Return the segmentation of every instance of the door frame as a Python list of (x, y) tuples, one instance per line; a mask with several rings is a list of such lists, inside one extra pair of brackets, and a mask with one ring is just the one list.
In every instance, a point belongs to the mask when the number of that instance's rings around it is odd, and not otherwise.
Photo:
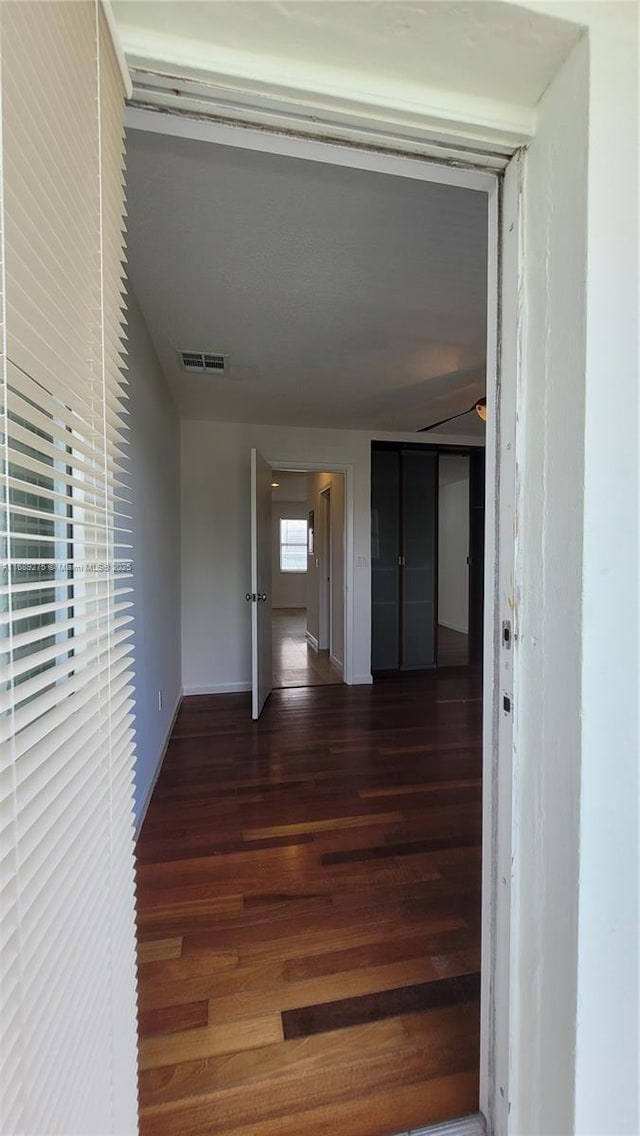
[[(427, 134), (417, 147), (401, 140), (391, 151), (381, 142), (381, 120), (365, 123), (355, 115), (346, 125), (354, 137), (328, 141), (308, 135), (293, 114), (278, 130), (260, 125), (260, 99), (254, 99), (255, 116), (248, 122), (246, 109), (223, 122), (199, 109), (197, 114), (179, 108), (180, 100), (155, 108), (133, 104), (124, 118), (127, 128), (325, 163), (480, 191), (486, 194), (488, 231), (487, 390), (485, 532), (483, 738), (483, 835), (480, 1110), (488, 1131), (500, 1136), (509, 1130), (511, 1083), (510, 1043), (514, 973), (512, 924), (517, 897), (512, 896), (513, 860), (513, 695), (517, 632), (512, 628), (512, 650), (502, 650), (501, 624), (516, 617), (514, 599), (516, 472), (516, 392), (521, 375), (520, 344), (521, 331), (522, 161), (522, 138), (507, 148), (481, 148), (473, 137), (458, 139), (463, 145), (456, 158), (435, 157)], [(353, 468), (330, 461), (325, 467), (265, 455), (275, 469), (328, 470), (345, 473), (345, 682), (353, 682), (353, 607), (354, 563)]]
[(322, 536), (320, 560), (319, 603), (319, 628), (318, 645), (319, 649), (328, 649), (331, 658), (334, 638), (333, 633), (333, 616), (332, 591), (333, 583), (332, 562), (331, 499), (331, 482), (319, 492), (322, 500)]
[[(256, 447), (251, 447), (251, 591), (244, 596), (251, 606), (251, 720), (258, 720), (273, 689), (272, 672), (272, 589), (273, 523), (272, 518), (271, 467)], [(260, 509), (268, 504), (268, 526), (266, 526)]]
[[(478, 453), (482, 453), (483, 471), (485, 464), (485, 448), (462, 443), (443, 443), (437, 440), (433, 441), (418, 442), (379, 440), (372, 441), (371, 450), (398, 452), (407, 449), (423, 449), (435, 452), (437, 460), (435, 515), (435, 559), (436, 565), (434, 593), (435, 617), (434, 621), (435, 635), (435, 654), (434, 669), (438, 669), (438, 626), (440, 542), (439, 533), (439, 482), (440, 459), (443, 455), (464, 457), (469, 459), (469, 534), (471, 538), (470, 504), (471, 500), (471, 468), (473, 459)], [(483, 592), (484, 596), (484, 558), (483, 559), (482, 570)], [(482, 655), (483, 640), (480, 633), (480, 654)], [(469, 572), (469, 592), (471, 589), (471, 572)], [(401, 601), (402, 579), (400, 579), (400, 603)], [(402, 507), (400, 503), (400, 517), (402, 514)], [(472, 662), (469, 654), (468, 665)], [(402, 471), (400, 471), (400, 480), (402, 480)], [(486, 480), (482, 483), (486, 488)], [(469, 645), (471, 639), (469, 630)]]
[[(339, 474), (344, 475), (344, 541), (343, 564), (344, 586), (343, 604), (344, 638), (343, 680), (346, 685), (354, 684), (354, 651), (353, 646), (354, 624), (353, 597), (355, 564), (354, 549), (354, 495), (353, 491), (354, 475), (353, 465), (349, 463), (340, 463), (330, 459), (326, 463), (302, 461), (298, 459), (289, 459), (275, 458), (265, 455), (272, 468), (286, 472), (293, 472)], [(333, 641), (333, 625), (332, 606), (330, 603), (329, 620), (329, 630), (330, 646)], [(321, 492), (331, 490), (331, 481)]]

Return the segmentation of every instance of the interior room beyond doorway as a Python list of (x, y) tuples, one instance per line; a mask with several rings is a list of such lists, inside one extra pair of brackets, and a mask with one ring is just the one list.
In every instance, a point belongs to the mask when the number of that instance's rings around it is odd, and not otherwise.
[(469, 521), (470, 501), (469, 488), (470, 460), (467, 454), (440, 454), (438, 464), (438, 550), (437, 615), (437, 666), (466, 666), (469, 660), (470, 525)]
[(274, 469), (272, 480), (272, 678), (274, 688), (337, 684), (343, 681), (344, 653), (344, 475), (339, 473), (282, 471)]

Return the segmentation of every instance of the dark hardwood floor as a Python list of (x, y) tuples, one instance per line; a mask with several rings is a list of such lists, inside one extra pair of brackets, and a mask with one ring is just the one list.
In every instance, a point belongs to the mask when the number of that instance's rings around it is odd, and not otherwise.
[(442, 625), (438, 625), (437, 632), (437, 654), (438, 666), (467, 666), (469, 653), (469, 636)]
[(468, 670), (379, 682), (372, 687), (331, 686), (275, 691), (258, 723), (251, 723), (246, 694), (185, 698), (138, 845), (138, 886), (141, 1132), (151, 1136), (387, 1136), (478, 1109), (481, 784), (481, 709), (479, 676)]

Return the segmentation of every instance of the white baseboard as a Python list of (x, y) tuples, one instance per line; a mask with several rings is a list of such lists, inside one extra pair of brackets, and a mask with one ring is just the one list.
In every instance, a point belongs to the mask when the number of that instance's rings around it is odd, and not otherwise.
[(438, 625), (446, 628), (450, 630), (458, 632), (467, 636), (468, 632), (468, 628), (463, 627), (441, 619), (438, 620)]
[(156, 766), (155, 772), (146, 794), (142, 809), (135, 822), (134, 838), (137, 841), (148, 810), (149, 804), (161, 770), (182, 701), (183, 695), (182, 691), (178, 697), (169, 725), (159, 759)]
[(355, 675), (352, 680), (351, 685), (370, 685), (374, 682), (371, 673), (363, 675)]
[(183, 692), (184, 696), (246, 692), (251, 690), (251, 681), (239, 681), (241, 682), (197, 685), (185, 687)]
[(338, 671), (341, 676), (343, 675), (343, 664), (337, 657), (330, 653), (330, 662), (333, 667)]
[(318, 641), (316, 637), (312, 635), (312, 633), (307, 630), (305, 633), (306, 640), (314, 650), (318, 651)]

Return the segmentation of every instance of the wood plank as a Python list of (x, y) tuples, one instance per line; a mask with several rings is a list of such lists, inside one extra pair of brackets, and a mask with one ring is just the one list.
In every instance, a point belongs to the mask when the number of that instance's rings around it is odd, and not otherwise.
[(179, 958), (163, 959), (147, 963), (144, 972), (144, 980), (141, 985), (146, 989), (152, 989), (156, 985), (180, 982), (191, 977), (206, 975), (210, 976), (219, 972), (227, 972), (238, 967), (238, 949), (230, 949), (221, 951), (203, 948), (198, 954), (182, 954)]
[[(253, 1086), (276, 1079), (311, 1074), (317, 1077), (334, 1066), (352, 1065), (356, 1054), (367, 1060), (383, 1054), (408, 1052), (417, 1045), (442, 1054), (468, 1037), (477, 1043), (479, 1027), (479, 1007), (477, 1002), (440, 1008), (422, 1013), (353, 1027), (336, 1033), (315, 1035), (253, 1050), (207, 1058), (145, 1071), (140, 1074), (140, 1092), (148, 1108), (179, 1102), (186, 1097), (204, 1096), (239, 1086)], [(446, 1060), (441, 1057), (441, 1071), (450, 1072)]]
[(221, 896), (212, 895), (210, 886), (206, 885), (199, 889), (194, 887), (193, 891), (200, 893), (194, 895), (187, 893), (187, 888), (168, 889), (164, 892), (158, 892), (151, 898), (141, 890), (139, 898), (145, 897), (145, 907), (138, 910), (138, 917), (139, 926), (154, 922), (168, 922), (193, 916), (240, 911), (243, 906), (243, 896), (234, 894)]
[(480, 981), (479, 972), (451, 978), (446, 978), (344, 999), (307, 1006), (283, 1012), (282, 1021), (285, 1040), (384, 1019), (455, 1003), (469, 1001), (479, 997)]
[(140, 1011), (138, 1018), (139, 1035), (143, 1037), (178, 1032), (208, 1025), (208, 1001), (204, 1000), (198, 1002), (188, 1003), (157, 1009)]
[[(401, 681), (359, 688), (338, 687), (275, 691), (258, 723), (251, 722), (246, 695), (198, 696), (183, 701), (138, 845), (138, 924), (143, 959), (139, 972), (141, 1129), (143, 1136), (307, 1136), (383, 1136), (477, 1109), (479, 998), (465, 986), (479, 968), (481, 712), (467, 701), (479, 695), (479, 674), (405, 676)], [(323, 1032), (283, 1039), (284, 1021)], [(469, 1000), (419, 1009), (463, 991)]]
[(452, 836), (384, 844), (376, 846), (350, 850), (325, 853), (321, 855), (321, 864), (326, 865), (331, 865), (358, 862), (366, 860), (383, 859), (428, 853), (433, 853), (463, 847), (475, 847), (481, 844), (480, 835)]
[(460, 933), (460, 925), (454, 928), (454, 933), (446, 938), (442, 935), (418, 935), (395, 938), (389, 937), (355, 947), (287, 960), (285, 964), (285, 973), (292, 982), (351, 971), (390, 965), (395, 963), (412, 959), (442, 957), (448, 953), (442, 950), (443, 942), (454, 944), (464, 942), (466, 936)]
[[(383, 1023), (354, 1027), (330, 1038), (327, 1034), (292, 1040), (286, 1044), (278, 1043), (253, 1050), (213, 1057), (145, 1071), (140, 1074), (140, 1090), (148, 1108), (177, 1101), (184, 1097), (204, 1096), (242, 1085), (249, 1086), (290, 1075), (297, 1076), (309, 1073), (318, 1074), (334, 1065), (352, 1062), (355, 1051), (371, 1054), (396, 1053), (402, 1047), (407, 1047), (408, 1034), (401, 1019), (390, 1019)], [(473, 1032), (473, 1023), (458, 1031), (462, 1035)], [(443, 1021), (440, 1026), (443, 1035), (446, 1027), (453, 1033), (450, 1024)]]
[(181, 935), (166, 939), (139, 939), (137, 950), (138, 964), (145, 964), (161, 960), (175, 959), (181, 955), (183, 939)]
[(164, 1036), (144, 1038), (140, 1042), (139, 1062), (141, 1070), (149, 1069), (210, 1056), (258, 1048), (283, 1039), (281, 1020), (277, 1013), (268, 1016), (189, 1030)]
[(330, 1003), (333, 998), (348, 999), (361, 995), (376, 995), (383, 992), (437, 979), (438, 974), (431, 960), (424, 958), (405, 960), (390, 965), (323, 976), (301, 982), (288, 982), (283, 974), (281, 984), (211, 998), (209, 1009), (209, 1022), (224, 1022), (249, 1018), (255, 1013), (264, 1014), (304, 1008), (316, 1001), (322, 1003)]
[[(240, 962), (246, 965), (270, 959), (285, 962), (297, 957), (311, 957), (328, 951), (345, 950), (381, 940), (390, 941), (422, 933), (424, 937), (424, 954), (435, 953), (470, 945), (467, 924), (457, 911), (442, 913), (435, 911), (432, 919), (420, 917), (414, 921), (402, 914), (402, 909), (399, 905), (389, 911), (379, 912), (374, 908), (356, 921), (347, 917), (347, 912), (339, 911), (343, 918), (338, 920), (334, 912), (333, 918), (327, 918), (324, 926), (311, 927), (291, 922), (266, 931), (265, 938), (254, 941), (250, 938), (239, 949)], [(271, 934), (274, 938), (266, 938), (266, 934)]]
[[(275, 1082), (270, 1085), (268, 1098), (236, 1090), (194, 1103), (188, 1101), (178, 1110), (149, 1114), (143, 1109), (141, 1115), (141, 1136), (277, 1136), (332, 1136), (386, 1136), (397, 1131), (398, 1117), (413, 1128), (477, 1111), (479, 1075), (475, 1069), (456, 1072), (443, 1077), (430, 1077), (425, 1053), (419, 1052), (416, 1059), (422, 1079), (404, 1084), (403, 1078), (409, 1070), (406, 1063), (384, 1059), (376, 1070), (383, 1091), (368, 1093), (360, 1089), (356, 1078), (357, 1066), (346, 1066), (328, 1081), (316, 1077), (292, 1084)], [(272, 1115), (265, 1113), (264, 1103), (269, 1104)], [(451, 1062), (456, 1065), (456, 1054), (451, 1054)], [(300, 1107), (304, 1103), (312, 1107)]]
[(413, 796), (417, 794), (432, 794), (444, 789), (449, 790), (458, 790), (464, 788), (481, 788), (481, 778), (462, 778), (445, 781), (438, 781), (403, 784), (394, 784), (360, 789), (358, 794), (362, 799), (385, 798), (391, 796), (395, 797), (404, 795)]
[(165, 826), (154, 838), (150, 831), (144, 847), (138, 854), (138, 864), (168, 864), (196, 858), (213, 856), (217, 857), (235, 854), (252, 854), (256, 845), (262, 850), (277, 848), (288, 848), (298, 845), (310, 843), (313, 839), (311, 832), (290, 836), (268, 838), (254, 843), (251, 849), (247, 849), (245, 842), (241, 839), (222, 841), (213, 838), (207, 833), (190, 835), (184, 826), (173, 832)]
[[(212, 971), (199, 967), (194, 967), (192, 972), (175, 979), (139, 983), (139, 1005), (141, 1009), (153, 1009), (211, 998), (214, 1005), (220, 1000), (243, 996), (249, 1006), (248, 1017), (252, 1016), (252, 1007), (257, 1005), (257, 1000), (252, 1002), (250, 996), (257, 991), (279, 988), (285, 981), (283, 964), (278, 962), (269, 962), (255, 966), (239, 967), (232, 970)], [(270, 1003), (265, 1012), (271, 1012), (275, 1004)]]
[(317, 832), (335, 829), (366, 827), (373, 824), (388, 823), (400, 823), (404, 818), (403, 814), (398, 812), (390, 812), (375, 814), (365, 814), (358, 816), (340, 816), (284, 825), (247, 829), (243, 833), (243, 839), (248, 840), (256, 840), (279, 835), (288, 836), (306, 832)]

